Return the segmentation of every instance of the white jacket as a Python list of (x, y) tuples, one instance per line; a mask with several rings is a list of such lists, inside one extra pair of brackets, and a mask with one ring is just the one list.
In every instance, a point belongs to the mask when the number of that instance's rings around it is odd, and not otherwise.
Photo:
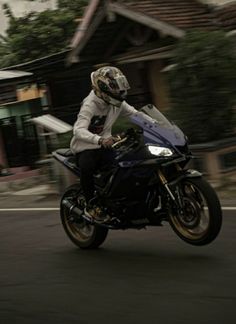
[(84, 100), (79, 113), (76, 121), (73, 128), (73, 136), (70, 145), (71, 151), (75, 154), (82, 151), (90, 149), (97, 149), (101, 147), (98, 143), (100, 138), (107, 138), (111, 136), (112, 127), (114, 123), (119, 116), (126, 116), (128, 117), (138, 112), (134, 107), (130, 106), (127, 102), (123, 101), (120, 107), (116, 107), (112, 105), (106, 103), (101, 99), (95, 95), (93, 89), (88, 96)]

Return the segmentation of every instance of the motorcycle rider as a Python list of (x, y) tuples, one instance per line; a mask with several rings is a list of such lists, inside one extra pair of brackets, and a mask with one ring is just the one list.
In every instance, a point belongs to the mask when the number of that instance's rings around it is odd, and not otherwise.
[(72, 151), (76, 156), (76, 162), (81, 171), (80, 179), (86, 202), (86, 207), (83, 213), (98, 222), (105, 222), (110, 218), (102, 214), (101, 209), (91, 203), (94, 196), (94, 181), (93, 177), (96, 170), (102, 165), (112, 160), (112, 152), (110, 149), (118, 139), (111, 134), (113, 125), (119, 116), (124, 116), (128, 117), (139, 112), (136, 109), (128, 104), (125, 100), (127, 96), (127, 92), (130, 87), (125, 75), (118, 68), (111, 66), (104, 66), (91, 73), (91, 77), (92, 89), (88, 96), (84, 99), (76, 121), (73, 128), (73, 135), (70, 146)]

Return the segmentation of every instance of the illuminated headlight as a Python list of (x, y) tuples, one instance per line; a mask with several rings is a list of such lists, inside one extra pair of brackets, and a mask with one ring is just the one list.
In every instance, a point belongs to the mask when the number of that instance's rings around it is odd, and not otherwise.
[(161, 156), (170, 156), (174, 154), (172, 152), (169, 148), (156, 146), (148, 145), (148, 149), (152, 155)]

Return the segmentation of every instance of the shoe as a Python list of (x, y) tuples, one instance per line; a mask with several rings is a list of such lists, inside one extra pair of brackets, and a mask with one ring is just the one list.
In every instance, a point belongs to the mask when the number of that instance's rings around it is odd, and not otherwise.
[(84, 209), (84, 213), (85, 215), (86, 216), (93, 219), (95, 222), (102, 223), (106, 222), (111, 219), (110, 218), (108, 215), (104, 215), (101, 209), (101, 208), (95, 206), (93, 207), (88, 207)]

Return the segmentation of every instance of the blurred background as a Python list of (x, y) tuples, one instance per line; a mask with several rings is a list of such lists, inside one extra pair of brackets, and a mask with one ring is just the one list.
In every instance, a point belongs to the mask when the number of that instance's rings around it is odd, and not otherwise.
[[(127, 101), (138, 109), (150, 102), (158, 107), (162, 113), (175, 122), (188, 136), (191, 149), (196, 158), (192, 166), (203, 172), (220, 193), (234, 196), (236, 189), (236, 52), (236, 2), (215, 0), (168, 0), (164, 2), (160, 0), (150, 1), (61, 0), (41, 1), (1, 0), (0, 21), (0, 193), (4, 194), (33, 188), (57, 194), (75, 178), (57, 169), (51, 154), (54, 149), (68, 147), (72, 133), (71, 129), (79, 111), (80, 103), (90, 90), (90, 73), (98, 67), (108, 64), (116, 65), (127, 75), (131, 88)], [(126, 122), (121, 120), (115, 127), (126, 127)]]

